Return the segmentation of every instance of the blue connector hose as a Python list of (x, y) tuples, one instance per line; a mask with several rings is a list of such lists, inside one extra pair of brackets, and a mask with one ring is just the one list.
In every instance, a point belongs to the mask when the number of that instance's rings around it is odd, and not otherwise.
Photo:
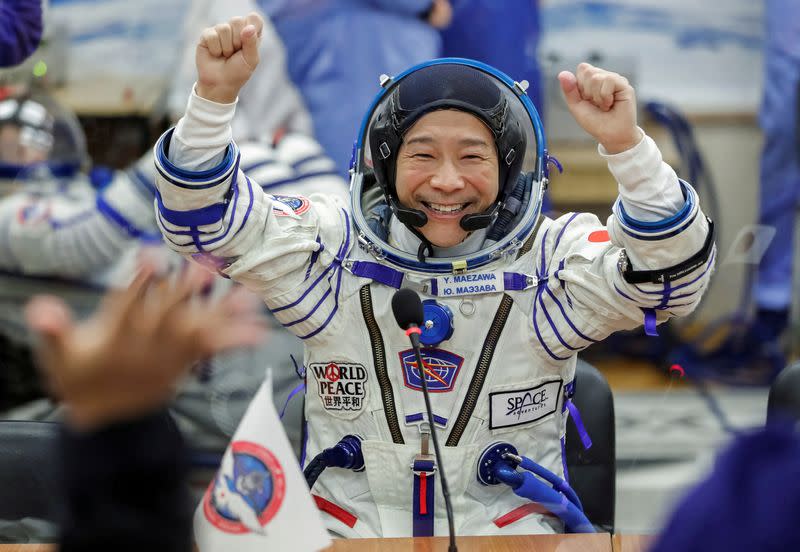
[(563, 521), (568, 532), (575, 533), (596, 533), (594, 527), (585, 516), (582, 511), (565, 496), (543, 482), (530, 472), (519, 472), (507, 463), (503, 462), (495, 466), (494, 474), (497, 479), (510, 486), (516, 495), (540, 504)]
[(541, 477), (553, 485), (556, 490), (562, 492), (579, 510), (583, 511), (583, 506), (578, 496), (565, 480), (530, 459), (522, 455), (521, 460), (520, 467), (533, 473)]

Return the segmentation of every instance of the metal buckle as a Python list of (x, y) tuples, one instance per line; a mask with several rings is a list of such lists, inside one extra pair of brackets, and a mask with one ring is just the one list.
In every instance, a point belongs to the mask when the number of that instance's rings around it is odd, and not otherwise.
[[(428, 474), (435, 473), (437, 469), (434, 455), (430, 454), (429, 448), (430, 436), (430, 427), (427, 422), (423, 422), (420, 426), (421, 437), (420, 454), (416, 455), (413, 460), (410, 467), (412, 471), (415, 475), (419, 475), (423, 473)], [(432, 470), (418, 470), (414, 468), (417, 461), (422, 461), (431, 462), (432, 466)]]
[(466, 260), (462, 259), (457, 261), (452, 262), (452, 273), (455, 275), (464, 274), (468, 271), (468, 266)]
[(625, 249), (622, 249), (620, 252), (618, 261), (617, 266), (620, 273), (624, 274), (628, 267), (628, 258)]
[(507, 255), (511, 255), (516, 253), (523, 245), (523, 242), (517, 239), (518, 238), (513, 238), (507, 245), (489, 253), (490, 258), (497, 259)]
[(359, 233), (358, 238), (357, 238), (359, 247), (366, 252), (374, 257), (378, 261), (384, 260), (386, 256), (384, 252), (375, 244), (368, 239), (364, 233)]

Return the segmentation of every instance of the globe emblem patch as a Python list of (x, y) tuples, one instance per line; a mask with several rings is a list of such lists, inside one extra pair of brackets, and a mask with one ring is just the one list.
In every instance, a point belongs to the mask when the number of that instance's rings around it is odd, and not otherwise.
[[(427, 386), (430, 392), (448, 392), (452, 390), (464, 360), (461, 356), (442, 349), (432, 348), (422, 348), (421, 354)], [(413, 349), (409, 349), (399, 353), (401, 365), (403, 369), (404, 382), (406, 387), (417, 390), (422, 390), (422, 382), (420, 372)]]

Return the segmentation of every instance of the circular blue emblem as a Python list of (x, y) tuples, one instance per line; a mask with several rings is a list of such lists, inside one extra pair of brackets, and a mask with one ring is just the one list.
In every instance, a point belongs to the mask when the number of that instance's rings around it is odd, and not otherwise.
[(431, 347), (435, 346), (451, 337), (454, 331), (454, 321), (452, 312), (447, 306), (439, 304), (434, 300), (430, 299), (423, 301), (424, 319), (424, 323), (420, 337), (420, 342), (427, 346)]

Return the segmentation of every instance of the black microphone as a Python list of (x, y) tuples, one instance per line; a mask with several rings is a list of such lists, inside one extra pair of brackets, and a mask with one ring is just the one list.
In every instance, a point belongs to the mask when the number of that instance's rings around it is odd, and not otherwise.
[(448, 552), (457, 552), (452, 507), (437, 437), (425, 372), (425, 368), (421, 356), (419, 337), (421, 333), (420, 327), (424, 322), (424, 311), (420, 297), (416, 292), (408, 288), (404, 288), (397, 291), (392, 298), (392, 308), (394, 316), (398, 324), (410, 339), (415, 355), (423, 392), (425, 404), (433, 442), (435, 454), (441, 477), (441, 484), (448, 522), (450, 540)]

